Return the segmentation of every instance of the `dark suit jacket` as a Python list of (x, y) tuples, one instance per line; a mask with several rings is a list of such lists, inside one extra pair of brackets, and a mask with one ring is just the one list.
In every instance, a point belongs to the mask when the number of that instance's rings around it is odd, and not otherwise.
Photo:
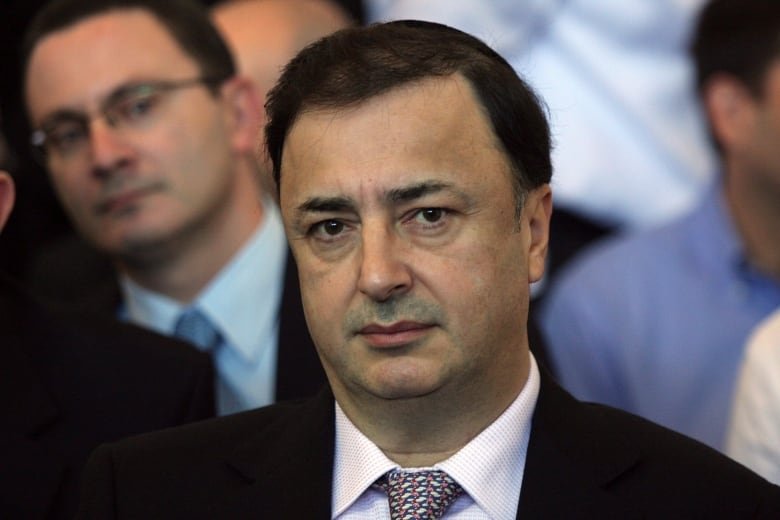
[(213, 375), (210, 359), (184, 344), (133, 327), (78, 315), (53, 313), (31, 299), (5, 278), (0, 278), (0, 483), (0, 518), (71, 518), (75, 510), (80, 472), (90, 452), (100, 444), (127, 436), (214, 416)]
[[(87, 468), (79, 519), (122, 518), (263, 518), (328, 519), (330, 514), (334, 441), (334, 409), (332, 396), (326, 391), (313, 399), (295, 403), (286, 403), (177, 429), (127, 440), (97, 449)], [(623, 412), (603, 406), (580, 403), (555, 384), (549, 376), (543, 375), (540, 395), (534, 415), (517, 518), (780, 518), (780, 489), (700, 443)]]
[[(36, 257), (29, 270), (27, 278), (35, 293), (43, 297), (81, 310), (115, 316), (122, 298), (115, 274), (107, 257), (96, 251), (77, 237), (72, 236), (53, 243)], [(326, 379), (306, 324), (302, 306), (297, 271), (292, 255), (288, 250), (283, 292), (279, 313), (279, 347), (277, 360), (276, 401), (314, 396), (322, 387)]]

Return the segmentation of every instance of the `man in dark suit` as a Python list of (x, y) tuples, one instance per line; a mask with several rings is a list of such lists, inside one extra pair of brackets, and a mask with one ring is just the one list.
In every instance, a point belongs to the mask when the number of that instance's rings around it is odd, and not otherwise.
[[(114, 324), (85, 315), (47, 310), (9, 279), (0, 273), (0, 461), (0, 518), (71, 518), (75, 511), (80, 471), (90, 452), (100, 444), (127, 436), (212, 417), (214, 413), (212, 366), (209, 357), (182, 344), (128, 325)], [(13, 204), (14, 192), (10, 176), (0, 170), (0, 230), (4, 225)]]
[(187, 340), (213, 355), (218, 377), (217, 396), (218, 412), (224, 414), (268, 404), (276, 399), (312, 395), (324, 382), (325, 378), (304, 325), (294, 267), (287, 248), (278, 208), (258, 184), (258, 164), (253, 156), (260, 106), (250, 80), (236, 73), (233, 59), (204, 7), (193, 1), (117, 0), (55, 0), (42, 9), (28, 27), (23, 52), (27, 109), (34, 129), (32, 139), (47, 167), (60, 200), (83, 237), (110, 257), (119, 278), (100, 299), (104, 308), (126, 321)]
[(474, 37), (441, 25), (409, 21), (341, 31), (305, 49), (289, 64), (269, 98), (266, 143), (274, 165), (285, 229), (297, 261), (307, 322), (331, 386), (314, 400), (282, 404), (160, 434), (144, 436), (99, 449), (90, 463), (81, 512), (83, 518), (204, 517), (252, 518), (489, 518), (776, 517), (780, 510), (780, 489), (703, 445), (623, 412), (574, 400), (540, 369), (530, 352), (526, 327), (530, 284), (543, 274), (552, 201), (549, 128), (538, 100), (507, 62)]

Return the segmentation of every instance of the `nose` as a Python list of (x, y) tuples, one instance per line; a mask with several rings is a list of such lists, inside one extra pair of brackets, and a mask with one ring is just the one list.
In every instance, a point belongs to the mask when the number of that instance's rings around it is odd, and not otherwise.
[(103, 118), (96, 118), (90, 123), (89, 142), (90, 152), (94, 170), (97, 175), (105, 175), (116, 169), (126, 165), (130, 159), (130, 147), (116, 129), (111, 127)]
[(358, 289), (372, 299), (376, 301), (384, 301), (409, 291), (412, 286), (413, 277), (408, 262), (408, 251), (400, 238), (391, 230), (385, 228), (375, 227), (371, 228), (364, 226), (362, 233), (361, 260)]

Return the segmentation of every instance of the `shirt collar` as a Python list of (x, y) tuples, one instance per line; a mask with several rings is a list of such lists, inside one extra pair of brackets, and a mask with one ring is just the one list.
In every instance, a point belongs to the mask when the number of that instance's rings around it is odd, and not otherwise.
[(729, 209), (721, 179), (716, 179), (698, 206), (689, 217), (687, 236), (692, 237), (693, 247), (699, 263), (711, 269), (719, 276), (740, 281), (746, 289), (752, 286), (762, 286), (771, 280), (767, 275), (756, 269), (747, 254), (741, 237), (736, 227)]
[(278, 209), (274, 203), (264, 203), (265, 217), (258, 228), (244, 245), (188, 306), (139, 286), (126, 276), (119, 278), (124, 298), (123, 317), (166, 335), (172, 335), (178, 315), (187, 307), (197, 307), (218, 327), (229, 347), (233, 349), (247, 362), (255, 362), (261, 353), (262, 335), (273, 326), (278, 317), (278, 309), (282, 291), (284, 264), (286, 257), (286, 242)]
[(272, 328), (278, 317), (278, 310), (282, 291), (286, 244), (280, 216), (275, 204), (265, 203), (265, 217), (262, 224), (248, 242), (219, 273), (196, 299), (195, 303), (222, 331), (229, 345), (233, 346), (247, 362), (255, 362), (260, 354), (258, 346), (265, 331)]
[(698, 206), (690, 215), (689, 225), (692, 229), (688, 236), (693, 237), (693, 246), (699, 257), (702, 265), (708, 265), (717, 270), (725, 270), (730, 273), (736, 271), (743, 271), (747, 263), (743, 244), (731, 218), (722, 186), (722, 179), (718, 178), (707, 191)]
[[(514, 518), (517, 510), (523, 478), (532, 417), (540, 387), (540, 374), (534, 358), (530, 355), (530, 371), (526, 384), (513, 402), (495, 421), (450, 458), (435, 465), (434, 468), (443, 470), (459, 483), (473, 500), (492, 518)], [(383, 473), (400, 467), (392, 461), (347, 418), (336, 402), (336, 443), (333, 488), (333, 517), (347, 510)]]
[(177, 301), (144, 288), (134, 282), (123, 273), (119, 280), (120, 287), (123, 294), (123, 304), (119, 311), (119, 318), (138, 324), (164, 335), (171, 335), (177, 318), (183, 307)]

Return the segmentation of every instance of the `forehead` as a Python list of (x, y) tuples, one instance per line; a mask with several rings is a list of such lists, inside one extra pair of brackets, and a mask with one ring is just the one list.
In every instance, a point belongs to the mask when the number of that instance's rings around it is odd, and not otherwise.
[(31, 55), (26, 74), (26, 94), (32, 118), (54, 108), (85, 105), (106, 94), (118, 86), (130, 81), (197, 75), (198, 66), (153, 15), (141, 9), (121, 9), (95, 15), (46, 36), (36, 46)]
[(313, 196), (379, 196), (400, 186), (435, 180), (462, 186), (488, 183), (511, 191), (508, 159), (498, 144), (488, 120), (466, 80), (456, 74), (450, 77), (430, 79), (396, 88), (354, 107), (330, 111), (303, 112), (291, 129), (284, 145), (281, 169), (281, 198), (283, 205)]

